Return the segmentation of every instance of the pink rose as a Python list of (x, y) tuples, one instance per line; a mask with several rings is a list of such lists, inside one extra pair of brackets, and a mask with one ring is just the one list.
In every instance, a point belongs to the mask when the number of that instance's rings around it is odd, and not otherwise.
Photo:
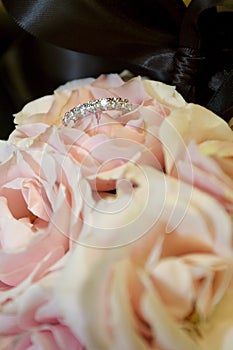
[(1, 307), (0, 320), (0, 345), (1, 349), (10, 350), (42, 349), (51, 350), (63, 350), (66, 348), (70, 350), (84, 350), (84, 348), (70, 330), (63, 322), (59, 308), (59, 306), (54, 299), (53, 294), (54, 286), (62, 268), (62, 264), (60, 263), (49, 270), (46, 276), (42, 278), (39, 282), (33, 283), (32, 276), (25, 280), (23, 284), (8, 291), (0, 293), (0, 303)]
[(227, 123), (210, 111), (198, 105), (189, 104), (178, 110), (173, 110), (167, 119), (163, 123), (159, 132), (164, 149), (166, 168), (167, 173), (193, 185), (210, 194), (231, 212), (233, 211), (233, 182), (232, 178), (233, 166), (233, 133)]
[[(76, 247), (67, 263), (56, 289), (56, 294), (67, 324), (88, 349), (139, 349), (162, 349), (199, 350), (205, 336), (209, 321), (225, 297), (232, 280), (233, 257), (232, 252), (232, 237), (233, 229), (232, 222), (223, 207), (210, 196), (152, 168), (129, 164), (117, 176), (121, 185), (114, 200), (113, 195), (102, 198), (92, 198), (94, 202), (79, 237), (81, 244)], [(220, 342), (225, 341), (225, 332), (232, 323), (233, 318), (223, 313), (221, 321), (227, 321), (227, 326), (221, 334)], [(86, 199), (91, 203), (91, 198)]]
[[(102, 183), (96, 180), (97, 174), (121, 166), (127, 162), (136, 161), (140, 164), (146, 164), (160, 169), (164, 166), (163, 151), (158, 136), (158, 130), (165, 117), (174, 109), (186, 104), (181, 96), (171, 87), (161, 83), (148, 81), (137, 77), (125, 82), (117, 74), (101, 75), (97, 80), (75, 81), (67, 84), (56, 90), (53, 96), (43, 98), (27, 104), (22, 111), (16, 115), (15, 122), (20, 124), (10, 137), (10, 141), (18, 146), (23, 147), (41, 142), (45, 142), (60, 152), (71, 155), (81, 167), (82, 176), (87, 177), (94, 190), (113, 190), (116, 182)], [(123, 115), (116, 111), (108, 111), (101, 113), (98, 122), (94, 114), (87, 115), (72, 128), (61, 126), (64, 113), (76, 105), (91, 100), (106, 97), (118, 97), (127, 98), (134, 106), (133, 110)], [(60, 126), (52, 131), (45, 124)]]
[(48, 146), (44, 145), (38, 148), (21, 150), (3, 141), (1, 145), (0, 162), (0, 209), (1, 213), (0, 220), (0, 289), (5, 289), (17, 285), (22, 281), (33, 271), (35, 275), (35, 279), (42, 275), (46, 269), (62, 257), (69, 248), (73, 238), (79, 234), (80, 228), (79, 216), (82, 208), (82, 199), (77, 191), (79, 180), (77, 165), (73, 163), (71, 159), (66, 158), (65, 168), (62, 163), (64, 158), (58, 153), (50, 152)]

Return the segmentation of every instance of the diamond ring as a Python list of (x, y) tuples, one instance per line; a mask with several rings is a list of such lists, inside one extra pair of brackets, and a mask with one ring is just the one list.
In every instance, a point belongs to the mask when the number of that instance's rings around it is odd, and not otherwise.
[(73, 126), (76, 122), (84, 117), (89, 114), (93, 114), (93, 112), (96, 116), (97, 120), (99, 119), (99, 113), (104, 111), (111, 110), (117, 110), (126, 113), (132, 110), (132, 104), (126, 99), (118, 98), (114, 97), (112, 98), (102, 98), (90, 101), (86, 103), (77, 105), (69, 111), (64, 114), (62, 121), (64, 126), (68, 126), (72, 125)]

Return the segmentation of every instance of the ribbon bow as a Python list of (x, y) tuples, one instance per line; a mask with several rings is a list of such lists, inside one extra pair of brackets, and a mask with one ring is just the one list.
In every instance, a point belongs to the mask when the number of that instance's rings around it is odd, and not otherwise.
[(3, 2), (7, 10), (21, 27), (38, 38), (64, 48), (86, 53), (119, 57), (136, 74), (146, 74), (153, 78), (167, 83), (176, 85), (178, 91), (184, 96), (186, 100), (202, 104), (220, 115), (227, 120), (233, 116), (233, 4), (232, 0), (192, 0), (187, 8), (181, 0), (170, 0), (169, 2), (161, 0), (151, 0), (137, 1), (129, 0), (122, 2), (111, 0), (69, 0), (65, 1), (59, 0), (26, 0), (22, 2), (15, 0), (8, 0)]

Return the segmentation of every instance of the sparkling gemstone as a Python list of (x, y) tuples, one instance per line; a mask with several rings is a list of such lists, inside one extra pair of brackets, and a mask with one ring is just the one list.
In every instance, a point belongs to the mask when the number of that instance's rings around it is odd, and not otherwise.
[(75, 107), (74, 106), (73, 111), (76, 113), (78, 113), (80, 105), (79, 105)]
[(68, 115), (69, 118), (72, 118), (74, 116), (74, 112), (71, 110), (70, 110), (67, 115)]
[(100, 104), (99, 100), (94, 100), (96, 101), (93, 101), (95, 107), (95, 111), (97, 111), (97, 110), (102, 108), (100, 108)]
[(91, 113), (94, 113), (96, 110), (96, 108), (94, 104), (93, 103), (89, 103), (87, 106), (87, 111)]
[(116, 109), (117, 103), (117, 99), (115, 98), (111, 98), (110, 101), (110, 108), (112, 109)]
[(71, 114), (70, 117), (72, 120), (76, 120), (77, 118), (77, 113), (73, 110), (71, 110)]
[(78, 114), (82, 116), (85, 116), (86, 114), (86, 107), (83, 105), (79, 106), (79, 107), (77, 111)]
[(69, 117), (68, 119), (67, 115), (64, 115), (63, 120), (62, 120), (64, 125), (66, 125), (67, 126), (69, 122)]
[(70, 111), (66, 113), (65, 114), (63, 118), (63, 122), (67, 125), (72, 118), (73, 117), (73, 113), (74, 112)]
[(102, 99), (100, 102), (100, 108), (103, 110), (107, 110), (108, 107), (108, 103), (107, 99)]

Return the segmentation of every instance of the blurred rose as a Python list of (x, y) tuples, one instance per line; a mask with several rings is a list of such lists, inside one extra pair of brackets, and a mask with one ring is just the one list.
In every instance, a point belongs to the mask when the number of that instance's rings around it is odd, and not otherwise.
[(40, 148), (20, 150), (6, 142), (2, 141), (0, 156), (0, 213), (0, 290), (9, 288), (18, 284), (33, 271), (39, 276), (50, 266), (64, 255), (68, 248), (73, 235), (78, 235), (80, 223), (79, 216), (82, 205), (82, 199), (78, 190), (79, 170), (75, 164), (67, 158), (64, 168), (62, 155), (49, 152), (49, 148), (44, 145)]
[(63, 266), (60, 262), (58, 266), (53, 266), (53, 268), (47, 271), (47, 275), (37, 282), (33, 283), (31, 276), (21, 285), (12, 289), (10, 291), (0, 293), (0, 303), (1, 307), (0, 320), (0, 349), (11, 350), (44, 349), (49, 350), (63, 350), (66, 348), (70, 350), (83, 350), (84, 348), (70, 330), (63, 322), (59, 308), (59, 306), (54, 299), (53, 293), (55, 284), (57, 279), (60, 274), (60, 270)]
[(189, 183), (210, 194), (222, 204), (231, 212), (233, 212), (233, 182), (232, 178), (233, 168), (233, 132), (225, 121), (220, 118), (210, 111), (198, 105), (190, 104), (182, 108), (172, 111), (168, 118), (165, 120), (160, 129), (160, 139), (164, 148), (166, 168), (167, 173)]
[[(36, 142), (45, 142), (61, 152), (69, 154), (80, 164), (82, 175), (88, 178), (93, 188), (100, 190), (110, 190), (115, 188), (115, 182), (107, 183), (96, 182), (96, 175), (119, 166), (125, 163), (136, 159), (138, 163), (150, 165), (157, 168), (163, 168), (164, 164), (163, 151), (158, 136), (158, 130), (165, 117), (175, 108), (186, 105), (184, 101), (174, 88), (161, 83), (141, 79), (137, 77), (125, 82), (117, 74), (101, 75), (98, 79), (79, 80), (68, 83), (55, 91), (54, 95), (34, 101), (25, 106), (23, 110), (16, 115), (15, 121), (19, 125), (10, 137), (10, 141), (20, 147), (25, 147)], [(106, 111), (101, 113), (98, 122), (94, 114), (88, 115), (76, 124), (73, 128), (61, 126), (64, 113), (79, 104), (96, 98), (117, 97), (127, 98), (134, 106), (132, 111), (123, 115), (118, 111)], [(45, 124), (60, 126), (52, 130)]]
[(232, 283), (226, 292), (219, 304), (215, 309), (210, 318), (205, 322), (203, 322), (199, 325), (205, 330), (205, 337), (200, 339), (201, 349), (224, 350), (232, 350), (233, 334), (233, 302), (232, 304), (233, 296), (233, 285)]
[[(223, 207), (208, 195), (160, 172), (152, 168), (127, 165), (118, 176), (118, 181), (125, 181), (128, 185), (121, 187), (116, 196), (118, 211), (111, 207), (112, 196), (96, 199), (80, 237), (82, 244), (77, 246), (70, 258), (57, 286), (57, 297), (67, 324), (87, 348), (97, 350), (120, 349), (193, 350), (210, 348), (201, 346), (213, 313), (219, 307), (228, 290), (232, 277), (232, 222)], [(220, 321), (228, 324), (218, 336), (218, 342), (224, 341), (225, 332), (233, 321), (232, 315), (222, 313)], [(119, 237), (123, 231), (129, 242)], [(129, 183), (134, 194), (129, 192)]]

